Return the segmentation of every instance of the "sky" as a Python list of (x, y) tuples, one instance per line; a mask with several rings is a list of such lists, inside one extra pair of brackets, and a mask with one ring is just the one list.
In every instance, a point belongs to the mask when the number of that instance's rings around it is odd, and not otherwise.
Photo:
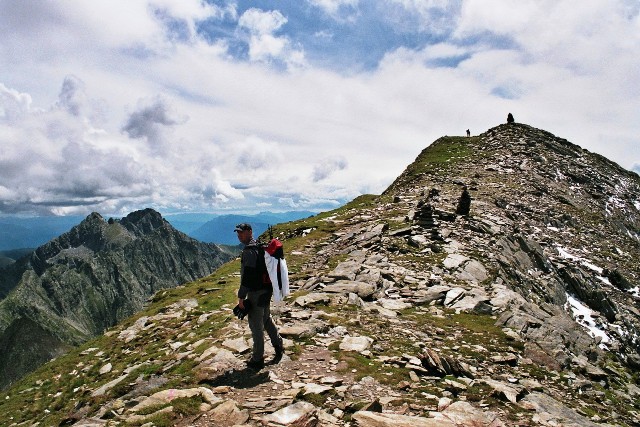
[(640, 0), (327, 0), (228, 1), (210, 0), (0, 0), (0, 215), (84, 215), (93, 211), (115, 216), (151, 206), (164, 214), (179, 212), (241, 213), (300, 210), (325, 211), (339, 206), (361, 194), (379, 194), (433, 141), (444, 135), (478, 134), (505, 122), (510, 111), (517, 121), (548, 131), (610, 159), (630, 170), (640, 172)]

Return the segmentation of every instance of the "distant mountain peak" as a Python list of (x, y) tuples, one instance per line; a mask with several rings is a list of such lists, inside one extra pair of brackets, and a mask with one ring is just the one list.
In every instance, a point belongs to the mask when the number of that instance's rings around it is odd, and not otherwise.
[(160, 213), (150, 208), (136, 211), (131, 213), (121, 220), (120, 224), (128, 230), (133, 232), (137, 235), (150, 233), (159, 228), (167, 226), (171, 227), (168, 222), (164, 219)]

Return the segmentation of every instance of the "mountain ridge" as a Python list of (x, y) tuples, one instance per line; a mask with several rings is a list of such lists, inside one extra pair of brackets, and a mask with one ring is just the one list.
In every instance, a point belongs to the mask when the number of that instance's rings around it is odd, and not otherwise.
[[(198, 240), (210, 243), (235, 245), (238, 241), (234, 240), (233, 233), (229, 231), (229, 224), (235, 225), (240, 222), (248, 222), (260, 224), (261, 232), (269, 225), (275, 224), (313, 215), (312, 211), (299, 211), (273, 212), (265, 211), (257, 214), (249, 214), (243, 215), (233, 214), (179, 213), (165, 214), (164, 218), (176, 229)], [(14, 252), (28, 248), (34, 249), (61, 235), (85, 219), (86, 217), (71, 216), (53, 217), (31, 217), (1, 216), (0, 221), (0, 255), (4, 252)], [(0, 267), (11, 262), (12, 257), (8, 257), (5, 262), (0, 257)], [(218, 221), (228, 220), (225, 224), (218, 226)], [(218, 231), (214, 234), (209, 227), (213, 227)]]
[(254, 215), (221, 215), (207, 222), (191, 232), (191, 236), (201, 241), (223, 244), (237, 244), (237, 237), (233, 234), (233, 230), (236, 224), (243, 222), (251, 223), (255, 236), (262, 234), (270, 225), (274, 225), (281, 222), (289, 222), (304, 217), (312, 216), (313, 212), (301, 211), (292, 211), (275, 214), (264, 212)]
[[(68, 232), (42, 246), (3, 270), (1, 286), (0, 315), (0, 338), (7, 346), (0, 359), (0, 384), (4, 385), (28, 371), (29, 365), (36, 365), (62, 353), (72, 345), (77, 345), (98, 334), (122, 319), (140, 310), (147, 299), (159, 289), (175, 286), (209, 274), (224, 261), (231, 258), (214, 245), (198, 242), (176, 230), (154, 210), (146, 209), (132, 213), (121, 220), (105, 220), (99, 213), (92, 213)], [(20, 331), (33, 331), (46, 342), (59, 345), (43, 345), (27, 357), (33, 362), (24, 364), (23, 369), (15, 369), (16, 363), (9, 363), (25, 353), (19, 345), (9, 345), (21, 336)]]
[[(632, 426), (640, 424), (640, 378), (638, 374), (640, 317), (638, 287), (640, 280), (640, 178), (612, 162), (542, 130), (518, 123), (494, 127), (476, 137), (442, 137), (426, 148), (381, 196), (363, 195), (339, 209), (274, 227), (274, 232), (285, 244), (293, 296), (272, 308), (287, 350), (282, 362), (257, 373), (244, 370), (242, 360), (250, 349), (248, 326), (231, 315), (239, 280), (237, 260), (223, 265), (211, 275), (178, 288), (157, 292), (148, 308), (108, 330), (106, 334), (46, 365), (0, 397), (0, 422), (13, 423), (204, 426), (214, 424), (360, 426)], [(471, 196), (469, 211), (458, 210), (465, 187)], [(50, 377), (63, 379), (69, 386), (50, 381)], [(33, 410), (23, 402), (39, 401)]]

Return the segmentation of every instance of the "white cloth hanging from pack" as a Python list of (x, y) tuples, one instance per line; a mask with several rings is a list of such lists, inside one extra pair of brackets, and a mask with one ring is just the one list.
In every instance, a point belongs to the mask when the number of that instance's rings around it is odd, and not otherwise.
[[(265, 258), (265, 262), (268, 274), (272, 284), (274, 300), (277, 302), (282, 301), (290, 293), (289, 288), (289, 284), (288, 271), (285, 258), (279, 259), (271, 256), (267, 251), (264, 252)], [(278, 265), (280, 272), (280, 284), (278, 280)]]

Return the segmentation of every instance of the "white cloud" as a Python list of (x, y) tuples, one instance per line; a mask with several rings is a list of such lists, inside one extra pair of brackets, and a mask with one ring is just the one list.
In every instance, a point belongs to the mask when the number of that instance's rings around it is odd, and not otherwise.
[[(567, 2), (516, 2), (505, 10), (502, 3), (453, 2), (384, 0), (377, 8), (358, 2), (315, 2), (326, 11), (362, 13), (390, 4), (389, 16), (366, 16), (373, 24), (406, 22), (410, 25), (397, 29), (419, 42), (411, 46), (391, 45), (382, 62), (364, 72), (341, 69), (333, 72), (305, 62), (305, 39), (321, 47), (343, 37), (344, 22), (324, 27), (314, 22), (313, 34), (333, 35), (327, 39), (297, 37), (293, 30), (301, 27), (301, 16), (281, 11), (246, 10), (177, 0), (134, 3), (121, 1), (80, 4), (26, 2), (0, 5), (0, 55), (11, 60), (0, 62), (0, 212), (85, 213), (91, 209), (114, 215), (147, 206), (170, 210), (250, 210), (268, 206), (273, 209), (327, 209), (365, 192), (381, 193), (426, 146), (442, 135), (463, 134), (468, 127), (475, 135), (505, 120), (507, 112), (513, 112), (517, 120), (542, 128), (639, 171), (640, 158), (636, 148), (639, 125), (640, 84), (635, 77), (640, 66), (638, 8), (625, 8), (633, 3), (620, 1), (605, 7), (601, 2), (587, 1), (574, 11)], [(221, 25), (219, 37), (206, 38), (197, 25)], [(334, 53), (326, 51), (324, 60), (330, 62)], [(365, 25), (366, 18), (348, 25)]]
[(237, 26), (248, 30), (250, 34), (249, 47), (249, 56), (252, 61), (261, 61), (268, 62), (272, 59), (276, 59), (281, 60), (289, 66), (299, 66), (304, 65), (304, 55), (303, 51), (293, 47), (291, 42), (288, 37), (273, 35), (287, 23), (287, 19), (278, 10), (268, 11), (263, 11), (259, 9), (251, 8), (241, 15)]
[(380, 8), (381, 12), (388, 14), (388, 18), (397, 24), (396, 31), (401, 32), (417, 31), (426, 32), (434, 34), (441, 34), (450, 31), (453, 26), (460, 7), (460, 1), (440, 0), (385, 0), (382, 7)]
[(166, 154), (173, 126), (185, 124), (189, 117), (179, 115), (163, 98), (158, 97), (152, 100), (144, 100), (139, 102), (138, 108), (134, 112), (130, 113), (121, 130), (131, 138), (136, 139), (141, 138), (145, 140), (154, 155)]
[(239, 20), (238, 24), (240, 27), (248, 29), (251, 33), (256, 35), (271, 34), (280, 29), (283, 25), (287, 23), (287, 19), (277, 10), (269, 11), (263, 11), (259, 9), (253, 8), (243, 13)]
[(317, 182), (325, 179), (335, 172), (346, 169), (348, 165), (346, 159), (340, 156), (336, 156), (332, 157), (323, 159), (320, 163), (316, 164), (313, 169), (312, 178), (313, 182)]
[(340, 10), (344, 8), (357, 8), (360, 0), (308, 0), (311, 4), (322, 9), (326, 13), (333, 16), (337, 16)]
[(3, 121), (10, 122), (20, 116), (21, 116), (29, 110), (32, 101), (30, 94), (22, 93), (14, 89), (7, 88), (4, 84), (0, 83), (0, 120)]

